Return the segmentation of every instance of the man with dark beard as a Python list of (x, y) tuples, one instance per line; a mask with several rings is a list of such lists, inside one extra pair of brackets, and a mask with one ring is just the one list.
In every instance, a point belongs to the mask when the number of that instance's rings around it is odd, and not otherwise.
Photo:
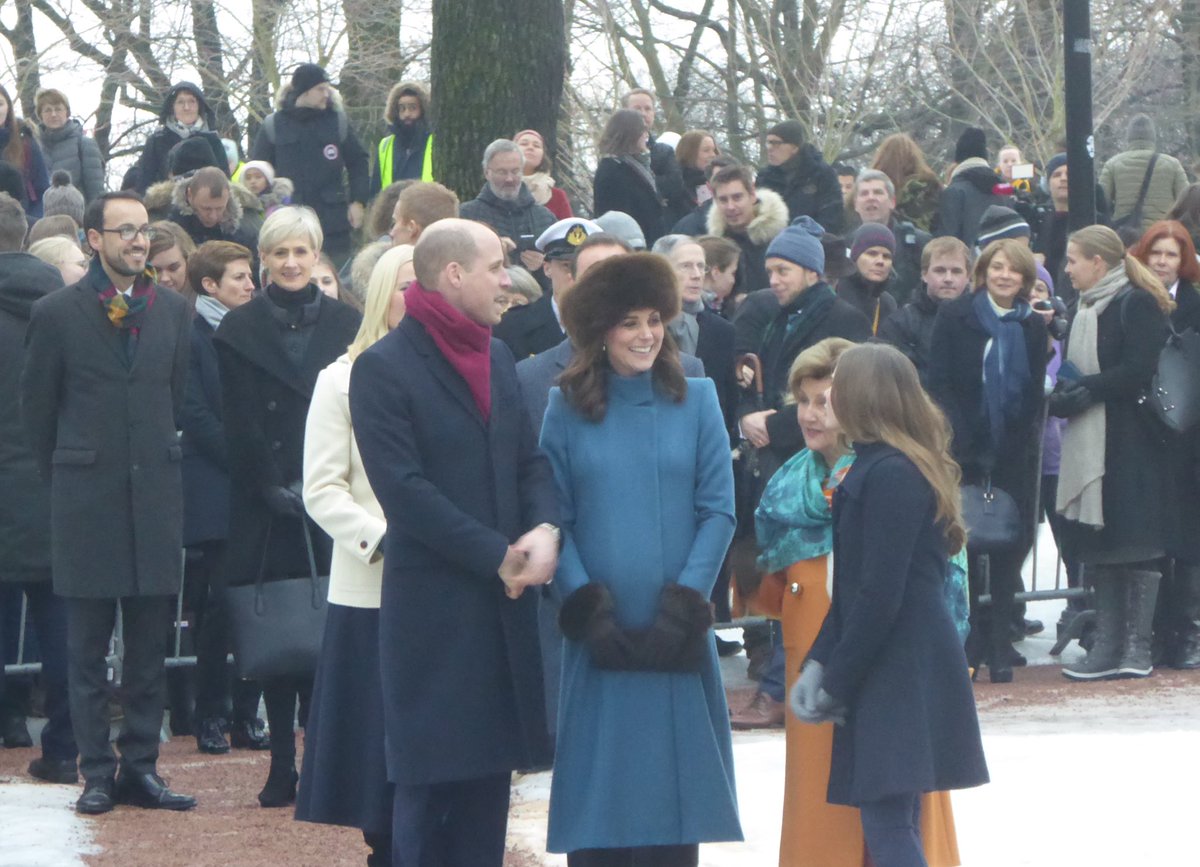
[(407, 81), (396, 84), (388, 94), (384, 117), (389, 125), (389, 134), (380, 140), (371, 177), (371, 190), (376, 193), (396, 181), (411, 179), (429, 182), (433, 180), (432, 163), (433, 136), (429, 123), (429, 97), (424, 87), (416, 82)]

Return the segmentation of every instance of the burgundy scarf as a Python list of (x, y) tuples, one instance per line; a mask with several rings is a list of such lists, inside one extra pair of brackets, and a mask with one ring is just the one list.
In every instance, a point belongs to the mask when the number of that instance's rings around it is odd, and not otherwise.
[(423, 325), (445, 358), (465, 381), (485, 421), (490, 421), (490, 351), (491, 329), (472, 321), (446, 301), (438, 292), (427, 290), (414, 280), (405, 291), (406, 314), (411, 316)]

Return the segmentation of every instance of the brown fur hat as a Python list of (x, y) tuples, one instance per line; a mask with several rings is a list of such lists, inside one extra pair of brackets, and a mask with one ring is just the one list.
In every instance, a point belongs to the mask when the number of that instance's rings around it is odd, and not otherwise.
[(681, 311), (681, 295), (675, 271), (666, 258), (658, 254), (638, 252), (610, 257), (591, 267), (567, 294), (561, 311), (564, 328), (576, 346), (581, 348), (603, 340), (608, 330), (620, 323), (630, 311), (649, 308), (659, 311), (665, 324), (675, 318)]

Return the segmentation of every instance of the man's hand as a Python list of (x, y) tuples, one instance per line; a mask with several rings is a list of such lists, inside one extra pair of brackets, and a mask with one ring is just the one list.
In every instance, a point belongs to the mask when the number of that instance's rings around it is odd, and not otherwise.
[(362, 203), (358, 202), (353, 202), (348, 207), (347, 216), (349, 222), (353, 229), (357, 230), (362, 226), (364, 217), (364, 207)]
[(517, 243), (507, 236), (500, 236), (503, 251), (506, 256), (516, 249)]
[(541, 268), (544, 260), (544, 254), (535, 250), (525, 250), (520, 253), (520, 260), (526, 269), (532, 272)]
[(504, 559), (498, 570), (498, 574), (505, 586), (506, 595), (511, 599), (518, 599), (524, 591), (525, 584), (521, 581), (521, 574), (526, 565), (527, 557), (525, 553), (517, 550), (515, 546), (509, 546)]
[(542, 525), (534, 528), (517, 540), (513, 547), (526, 555), (526, 567), (523, 576), (527, 584), (546, 584), (552, 581), (557, 564), (558, 554), (558, 539), (552, 530)]
[(766, 420), (777, 411), (774, 410), (766, 410), (747, 414), (740, 419), (740, 427), (742, 435), (756, 447), (761, 448), (770, 445), (770, 437), (766, 427)]

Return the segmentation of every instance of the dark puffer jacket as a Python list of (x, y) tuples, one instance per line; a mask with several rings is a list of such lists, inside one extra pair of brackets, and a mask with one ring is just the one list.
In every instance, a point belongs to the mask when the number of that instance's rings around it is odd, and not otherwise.
[(99, 147), (94, 139), (85, 135), (81, 121), (71, 118), (63, 127), (51, 130), (42, 125), (40, 131), (43, 151), (51, 175), (54, 171), (63, 170), (70, 174), (73, 183), (83, 194), (86, 202), (90, 202), (105, 191), (105, 178), (104, 165)]
[(537, 237), (556, 221), (554, 215), (546, 207), (537, 204), (527, 187), (522, 183), (517, 199), (511, 201), (500, 199), (486, 183), (476, 199), (464, 203), (459, 210), (461, 218), (486, 223), (501, 236), (518, 243), (522, 235)]
[(965, 243), (969, 249), (974, 249), (977, 240), (980, 220), (984, 212), (991, 204), (1012, 207), (1014, 203), (1010, 195), (1000, 195), (995, 189), (1000, 181), (991, 166), (982, 158), (970, 158), (962, 162), (955, 170), (951, 182), (942, 192), (940, 200), (940, 218), (936, 235), (957, 237)]
[(826, 231), (837, 234), (844, 230), (845, 211), (840, 185), (836, 173), (812, 144), (803, 146), (797, 154), (781, 165), (764, 167), (758, 174), (755, 186), (772, 190), (782, 196), (789, 209), (789, 219), (793, 220), (804, 214), (817, 221)]
[(928, 387), (927, 379), (933, 330), (939, 304), (923, 290), (914, 294), (913, 300), (896, 311), (881, 324), (876, 335), (877, 340), (894, 346), (913, 362), (924, 386)]

